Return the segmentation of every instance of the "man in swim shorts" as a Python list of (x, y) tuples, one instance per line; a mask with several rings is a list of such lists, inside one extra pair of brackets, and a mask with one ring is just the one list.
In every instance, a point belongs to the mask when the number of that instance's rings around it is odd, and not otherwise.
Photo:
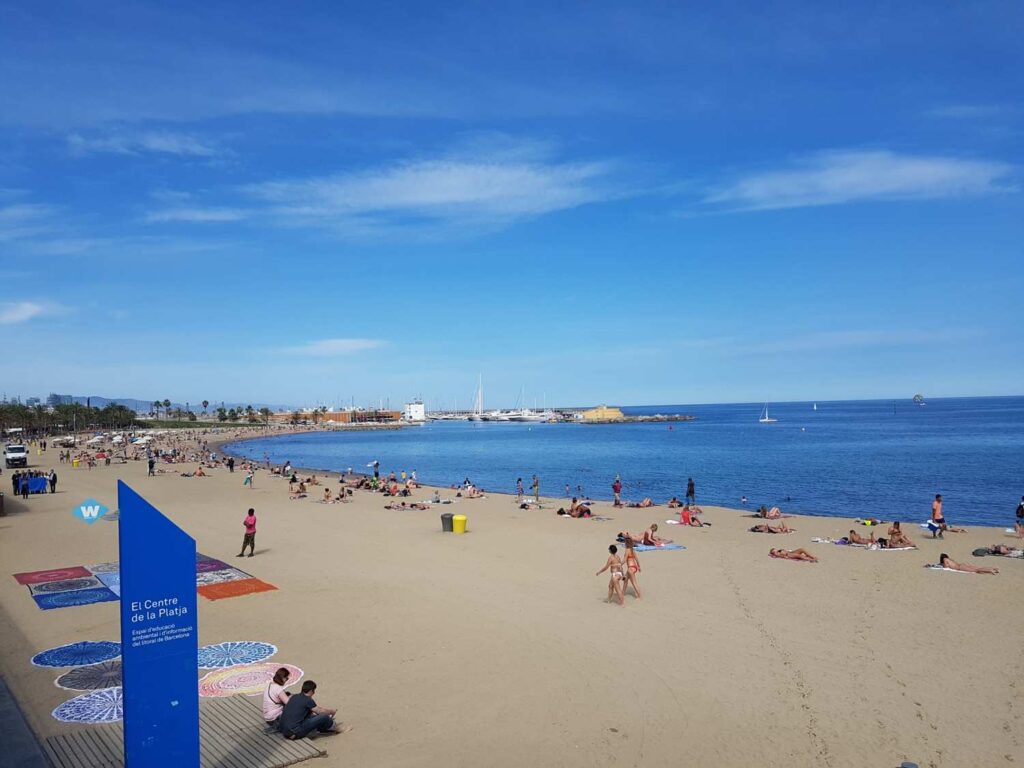
[(943, 534), (947, 527), (946, 521), (944, 519), (942, 509), (942, 498), (941, 494), (936, 494), (935, 499), (932, 505), (932, 522), (934, 526), (932, 533), (933, 538), (937, 537), (942, 538)]

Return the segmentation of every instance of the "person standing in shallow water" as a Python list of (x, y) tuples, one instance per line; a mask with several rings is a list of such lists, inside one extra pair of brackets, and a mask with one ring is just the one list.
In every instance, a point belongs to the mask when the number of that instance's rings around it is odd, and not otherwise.
[(539, 478), (535, 473), (532, 478), (532, 491), (535, 498), (535, 502), (539, 504)]
[(622, 487), (622, 483), (619, 475), (617, 473), (612, 485), (614, 501), (613, 506), (618, 507), (622, 507), (621, 495)]
[(686, 494), (685, 499), (687, 504), (691, 505), (695, 505), (695, 485), (694, 480), (692, 478), (688, 478)]
[(517, 478), (516, 487), (517, 503), (522, 503), (524, 495), (524, 490), (522, 478)]

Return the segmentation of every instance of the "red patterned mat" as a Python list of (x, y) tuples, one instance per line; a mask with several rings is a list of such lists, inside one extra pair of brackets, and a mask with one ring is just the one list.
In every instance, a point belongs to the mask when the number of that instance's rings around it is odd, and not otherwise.
[(55, 581), (59, 581), (92, 576), (91, 572), (83, 566), (74, 566), (70, 567), (40, 571), (20, 573), (13, 575), (19, 584), (26, 585), (32, 585)]
[(277, 587), (256, 578), (249, 578), (240, 580), (209, 584), (197, 587), (197, 592), (208, 600), (216, 600), (269, 591), (277, 590)]

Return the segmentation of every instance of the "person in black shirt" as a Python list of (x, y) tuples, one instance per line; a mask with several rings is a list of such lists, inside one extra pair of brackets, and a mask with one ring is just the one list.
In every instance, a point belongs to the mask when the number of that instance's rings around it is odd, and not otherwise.
[(1019, 536), (1024, 539), (1024, 496), (1022, 496), (1021, 500), (1016, 509), (1016, 516), (1015, 527)]
[(685, 500), (686, 498), (686, 503), (691, 505), (695, 504), (695, 484), (692, 478), (688, 478), (686, 493)]
[(280, 722), (280, 729), (285, 737), (292, 740), (304, 738), (314, 730), (324, 734), (336, 734), (348, 729), (341, 729), (336, 726), (333, 718), (337, 710), (319, 707), (313, 698), (317, 687), (315, 682), (308, 680), (302, 684), (301, 693), (290, 696), (284, 706)]

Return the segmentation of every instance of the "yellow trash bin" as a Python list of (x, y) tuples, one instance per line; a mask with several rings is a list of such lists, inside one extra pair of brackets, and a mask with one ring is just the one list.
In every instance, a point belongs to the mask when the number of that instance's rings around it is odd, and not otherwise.
[(73, 459), (73, 468), (77, 469), (79, 466), (79, 459), (75, 458), (77, 459)]
[(460, 534), (465, 533), (467, 520), (466, 515), (453, 515), (453, 533)]

